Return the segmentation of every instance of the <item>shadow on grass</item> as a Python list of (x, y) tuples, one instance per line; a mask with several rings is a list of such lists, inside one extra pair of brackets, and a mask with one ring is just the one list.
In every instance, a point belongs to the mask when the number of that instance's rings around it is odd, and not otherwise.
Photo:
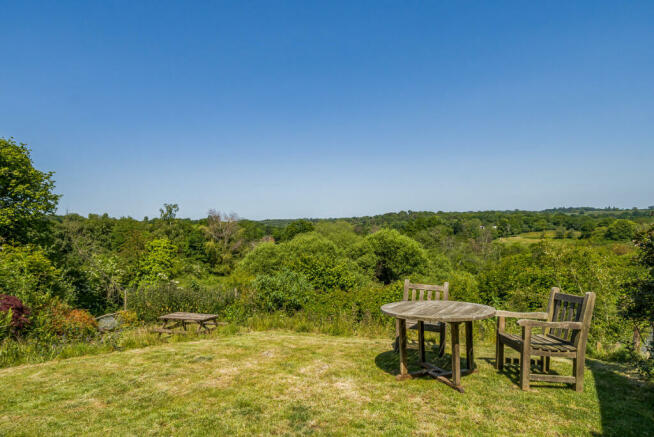
[[(505, 362), (502, 370), (494, 370), (510, 379), (516, 386), (520, 386), (520, 365), (517, 359), (512, 359), (512, 363)], [(566, 388), (570, 389), (570, 384), (559, 383), (537, 382), (531, 381), (530, 386), (535, 389), (540, 388)], [(542, 372), (540, 365), (536, 363), (536, 361), (532, 360), (530, 370), (530, 374), (538, 374), (559, 375), (559, 372), (551, 369), (547, 372)], [(490, 364), (494, 369), (495, 365), (495, 358), (490, 358), (486, 357), (480, 359)]]
[[(378, 354), (375, 358), (375, 363), (378, 368), (391, 375), (399, 375), (399, 354), (392, 350)], [(437, 348), (438, 344), (434, 343), (428, 344), (426, 350), (426, 360), (442, 368), (449, 369), (451, 364), (451, 355), (446, 354), (442, 357), (438, 357)], [(408, 370), (411, 372), (423, 369), (419, 364), (419, 359), (417, 345), (411, 345), (414, 347), (409, 347), (407, 351)], [(427, 378), (430, 376), (424, 376)]]
[(637, 436), (654, 435), (654, 384), (640, 381), (629, 377), (624, 372), (626, 367), (616, 364), (586, 359), (586, 366), (592, 372), (600, 408), (602, 427), (602, 434), (594, 435), (615, 436)]

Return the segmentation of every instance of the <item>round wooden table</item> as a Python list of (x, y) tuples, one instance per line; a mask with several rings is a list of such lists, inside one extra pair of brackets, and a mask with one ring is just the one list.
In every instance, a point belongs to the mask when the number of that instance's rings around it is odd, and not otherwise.
[[(410, 378), (414, 376), (427, 374), (461, 392), (465, 391), (461, 385), (461, 374), (465, 375), (475, 372), (473, 342), (472, 322), (493, 317), (496, 310), (492, 307), (484, 305), (466, 302), (435, 300), (411, 301), (406, 300), (383, 305), (380, 311), (396, 318), (397, 329), (399, 337), (400, 373), (397, 378), (401, 380)], [(425, 361), (424, 339), (419, 339), (419, 346), (420, 364), (423, 370), (417, 372), (409, 373), (407, 368), (406, 335), (406, 320), (418, 321), (418, 332), (422, 333), (424, 323), (442, 322), (449, 323), (450, 327), (452, 348), (452, 368), (449, 372)], [(461, 369), (460, 358), (459, 323), (464, 322), (466, 327), (466, 369)]]

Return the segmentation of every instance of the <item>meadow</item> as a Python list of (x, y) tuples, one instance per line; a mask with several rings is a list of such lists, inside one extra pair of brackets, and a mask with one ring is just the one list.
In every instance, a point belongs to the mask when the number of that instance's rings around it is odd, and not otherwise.
[[(390, 348), (390, 338), (347, 337), (279, 330), (255, 331), (223, 328), (206, 338), (176, 339), (161, 344), (98, 355), (56, 360), (41, 364), (19, 366), (0, 370), (0, 435), (154, 435), (356, 435), (613, 435), (632, 436), (647, 435), (654, 426), (654, 387), (635, 378), (623, 366), (592, 359), (587, 360), (585, 392), (579, 394), (561, 384), (537, 384), (527, 393), (517, 387), (517, 368), (511, 366), (501, 374), (492, 367), (493, 348), (491, 343), (476, 343), (479, 373), (464, 377), (465, 395), (429, 378), (398, 382), (394, 376), (398, 371), (398, 357)], [(552, 370), (569, 373), (568, 362), (554, 360)], [(411, 351), (410, 364), (415, 368), (416, 353)]]

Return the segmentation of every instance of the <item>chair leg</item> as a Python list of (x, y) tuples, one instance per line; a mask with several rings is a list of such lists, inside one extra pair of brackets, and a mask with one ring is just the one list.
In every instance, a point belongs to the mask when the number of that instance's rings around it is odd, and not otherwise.
[(445, 352), (446, 340), (446, 325), (443, 321), (441, 328), (440, 329), (439, 357), (443, 356)]
[(545, 356), (541, 356), (539, 362), (539, 367), (541, 371), (541, 372), (545, 372)]
[(546, 356), (548, 357), (545, 357), (545, 372), (550, 372), (550, 356)]
[(498, 370), (502, 370), (504, 365), (504, 345), (501, 341), (498, 335), (496, 338), (496, 353), (495, 368)]
[(573, 360), (573, 375), (575, 378), (575, 390), (578, 392), (582, 392), (584, 383), (584, 359), (583, 354), (580, 358), (579, 356)]

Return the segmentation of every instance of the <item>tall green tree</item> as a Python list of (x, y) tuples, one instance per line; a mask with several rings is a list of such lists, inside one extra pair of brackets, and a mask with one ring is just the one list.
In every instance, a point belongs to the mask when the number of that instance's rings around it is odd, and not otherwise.
[[(640, 344), (642, 333), (641, 328), (648, 326), (654, 332), (654, 226), (648, 230), (637, 234), (635, 238), (635, 243), (638, 249), (636, 260), (639, 265), (645, 269), (645, 274), (627, 286), (628, 292), (626, 299), (626, 304), (622, 315), (635, 322), (634, 343), (636, 350)], [(648, 359), (636, 356), (638, 366), (642, 373), (650, 377), (654, 376), (654, 344), (650, 342), (647, 346), (649, 351)]]
[(54, 185), (53, 172), (43, 172), (34, 168), (29, 148), (24, 144), (18, 144), (12, 139), (0, 138), (0, 242), (26, 243), (34, 240), (45, 224), (44, 217), (55, 212), (58, 200), (60, 196), (53, 193)]

